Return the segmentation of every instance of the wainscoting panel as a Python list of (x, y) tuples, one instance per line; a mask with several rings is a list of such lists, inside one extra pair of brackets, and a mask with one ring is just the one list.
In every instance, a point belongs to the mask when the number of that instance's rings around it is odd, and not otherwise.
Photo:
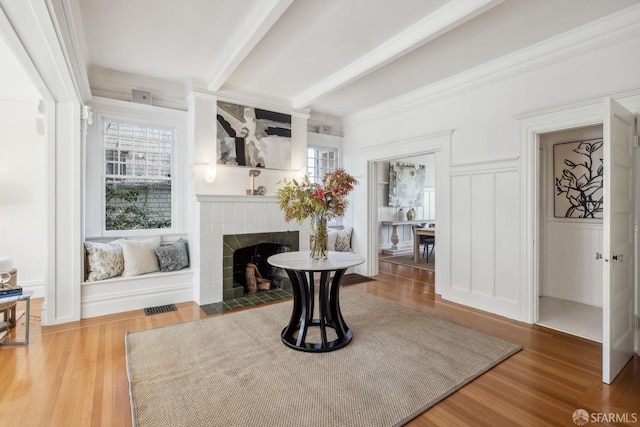
[(519, 251), (514, 250), (513, 240), (518, 238), (520, 234), (520, 208), (518, 196), (520, 183), (518, 179), (518, 173), (513, 171), (495, 173), (495, 191), (497, 196), (495, 202), (495, 297), (514, 303), (518, 303), (520, 263), (521, 255)]
[(595, 259), (595, 252), (602, 252), (602, 225), (585, 222), (565, 222), (561, 221), (547, 221), (545, 230), (544, 249), (542, 254), (543, 266), (543, 276), (541, 282), (541, 296), (547, 296), (602, 307), (602, 293), (603, 261)]
[(451, 171), (451, 286), (443, 289), (442, 294), (444, 298), (511, 317), (516, 316), (518, 311), (518, 278), (520, 274), (520, 254), (514, 250), (514, 239), (520, 239), (519, 224), (519, 175), (516, 158), (492, 162), (486, 162), (454, 166)]
[(494, 279), (495, 247), (494, 236), (495, 214), (495, 200), (494, 175), (489, 173), (471, 175), (471, 191), (469, 195), (471, 202), (470, 214), (471, 226), (471, 245), (472, 249), (471, 268), (471, 291), (476, 294), (494, 296)]
[(456, 176), (451, 178), (451, 199), (451, 288), (459, 289), (465, 291), (471, 291), (471, 209), (472, 205), (470, 196), (471, 192), (471, 177), (467, 175), (465, 176)]

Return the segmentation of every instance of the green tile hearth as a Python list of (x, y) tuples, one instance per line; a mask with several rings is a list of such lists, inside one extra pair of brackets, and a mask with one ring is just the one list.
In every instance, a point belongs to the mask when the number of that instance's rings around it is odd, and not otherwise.
[(263, 292), (253, 295), (249, 295), (224, 301), (200, 306), (203, 311), (208, 315), (231, 311), (238, 309), (261, 305), (272, 302), (288, 299), (294, 297), (291, 290), (275, 289), (269, 291)]

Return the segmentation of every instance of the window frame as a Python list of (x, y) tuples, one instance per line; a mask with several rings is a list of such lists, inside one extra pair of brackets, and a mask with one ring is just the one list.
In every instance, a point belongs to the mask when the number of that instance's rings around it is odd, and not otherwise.
[[(94, 114), (93, 124), (88, 127), (85, 139), (85, 159), (84, 163), (85, 187), (84, 219), (85, 225), (85, 238), (118, 237), (183, 234), (187, 232), (187, 182), (184, 171), (187, 142), (187, 112), (164, 108), (101, 98), (94, 98), (90, 104)], [(106, 120), (127, 124), (168, 129), (173, 132), (171, 168), (171, 226), (166, 228), (126, 230), (106, 230), (106, 154), (103, 131)]]
[[(313, 149), (317, 151), (318, 149), (323, 150), (330, 150), (335, 152), (336, 159), (335, 160), (335, 168), (341, 168), (340, 158), (341, 150), (339, 147), (330, 145), (320, 144), (309, 142), (308, 141), (306, 153), (305, 169), (305, 173), (308, 173), (308, 169), (309, 155), (308, 156), (309, 149)], [(328, 225), (334, 226), (338, 226), (342, 225), (343, 221), (343, 217), (337, 217), (328, 221)], [(322, 179), (320, 178), (320, 184)]]
[[(336, 169), (340, 167), (340, 152), (339, 148), (330, 146), (309, 143), (307, 146), (306, 157), (305, 170), (308, 176), (309, 166), (309, 150), (311, 149), (315, 150), (316, 154), (320, 150), (331, 151), (335, 153), (335, 165), (333, 169), (328, 169), (324, 172), (326, 173)], [(318, 171), (318, 166), (314, 166), (314, 173)], [(318, 177), (319, 180), (318, 183), (321, 183), (323, 177)], [(314, 159), (318, 159), (318, 157), (314, 157)]]

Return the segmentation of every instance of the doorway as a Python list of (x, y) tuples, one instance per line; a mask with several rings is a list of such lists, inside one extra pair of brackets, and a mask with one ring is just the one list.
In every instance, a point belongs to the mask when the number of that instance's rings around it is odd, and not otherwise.
[(377, 219), (380, 225), (378, 233), (378, 252), (382, 252), (386, 258), (392, 258), (391, 263), (431, 270), (435, 267), (435, 246), (430, 247), (429, 258), (423, 257), (413, 260), (413, 228), (417, 226), (435, 225), (436, 212), (435, 207), (436, 194), (435, 189), (435, 153), (426, 153), (412, 156), (376, 161), (374, 167), (376, 171), (378, 199)]
[(40, 243), (47, 241), (47, 193), (46, 184), (47, 148), (44, 133), (44, 116), (41, 112), (42, 108), (41, 95), (29, 76), (5, 39), (0, 37), (0, 61), (3, 65), (3, 78), (0, 82), (0, 127), (1, 131), (0, 148), (2, 152), (3, 162), (0, 172), (0, 192), (2, 199), (0, 206), (0, 255), (9, 257), (17, 271), (17, 283), (26, 291), (34, 291), (34, 297), (44, 297), (46, 257), (46, 246)]
[[(540, 155), (539, 184), (539, 251), (538, 324), (546, 327), (602, 343), (602, 285), (603, 263), (594, 256), (603, 247), (602, 198), (602, 152), (603, 125), (590, 126), (539, 134)], [(576, 191), (575, 187), (585, 189)]]
[[(362, 199), (360, 204), (356, 199), (354, 205), (354, 217), (360, 216), (366, 220), (359, 224), (354, 221), (354, 231), (363, 237), (361, 241), (363, 253), (366, 249), (366, 258), (377, 262), (365, 262), (363, 269), (365, 275), (374, 276), (378, 274), (378, 254), (379, 246), (378, 181), (377, 162), (398, 158), (407, 157), (430, 153), (434, 153), (435, 175), (435, 217), (437, 225), (436, 236), (438, 243), (438, 274), (436, 278), (436, 293), (440, 294), (443, 287), (448, 287), (450, 280), (450, 265), (449, 261), (450, 253), (450, 149), (452, 130), (419, 136), (409, 139), (391, 141), (371, 147), (360, 154), (367, 173), (363, 180), (366, 187), (366, 199)], [(359, 226), (366, 224), (366, 228)]]

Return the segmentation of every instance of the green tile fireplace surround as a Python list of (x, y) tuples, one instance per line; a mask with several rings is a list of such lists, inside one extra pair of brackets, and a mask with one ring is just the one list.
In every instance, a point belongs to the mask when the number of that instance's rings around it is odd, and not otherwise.
[[(291, 252), (299, 250), (299, 231), (285, 231), (280, 232), (255, 233), (226, 235), (223, 236), (223, 301), (225, 302), (242, 298), (249, 298), (258, 300), (270, 298), (266, 295), (249, 296), (245, 297), (244, 292), (244, 288), (242, 285), (234, 284), (233, 273), (233, 255), (236, 250), (263, 243), (271, 243), (290, 247)], [(283, 279), (280, 289), (264, 292), (264, 294), (269, 294), (275, 297), (281, 297), (285, 294), (290, 295), (291, 287), (291, 282), (287, 279)]]

